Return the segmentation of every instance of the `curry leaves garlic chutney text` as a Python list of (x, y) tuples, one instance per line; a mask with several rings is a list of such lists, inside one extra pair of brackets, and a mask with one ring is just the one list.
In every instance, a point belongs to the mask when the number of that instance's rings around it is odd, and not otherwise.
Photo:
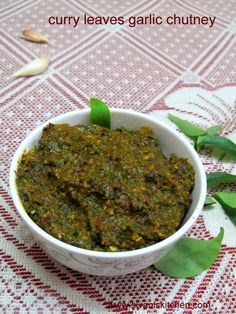
[(18, 166), (16, 182), (21, 200), (26, 211), (35, 223), (48, 233), (66, 243), (85, 249), (100, 251), (124, 251), (142, 248), (156, 243), (175, 233), (191, 203), (191, 194), (194, 184), (194, 169), (185, 158), (180, 158), (173, 155), (168, 158), (161, 151), (158, 140), (150, 127), (143, 127), (138, 130), (133, 130), (122, 128), (112, 130), (96, 125), (85, 126), (81, 125), (71, 126), (67, 124), (49, 124), (44, 130), (37, 146), (24, 154)]

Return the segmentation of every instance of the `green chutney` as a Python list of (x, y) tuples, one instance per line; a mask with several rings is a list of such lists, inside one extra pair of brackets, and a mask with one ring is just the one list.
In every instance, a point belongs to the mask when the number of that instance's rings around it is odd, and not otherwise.
[(143, 127), (137, 130), (122, 128), (112, 130), (96, 125), (79, 125), (71, 126), (67, 124), (49, 124), (44, 130), (38, 145), (29, 151), (24, 153), (18, 166), (16, 182), (20, 198), (26, 211), (33, 221), (49, 234), (67, 243), (84, 249), (113, 252), (139, 249), (156, 243), (170, 236), (178, 229), (185, 214), (191, 204), (191, 194), (194, 184), (194, 172), (193, 168), (186, 158), (179, 158), (172, 154), (169, 159), (161, 151), (158, 140), (150, 127)]

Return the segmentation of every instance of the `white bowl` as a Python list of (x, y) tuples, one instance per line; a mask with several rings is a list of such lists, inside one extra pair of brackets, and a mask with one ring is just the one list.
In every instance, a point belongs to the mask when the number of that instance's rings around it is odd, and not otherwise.
[(186, 139), (186, 138), (167, 125), (146, 115), (129, 110), (111, 108), (111, 112), (112, 128), (123, 126), (135, 129), (145, 126), (151, 126), (158, 138), (162, 149), (167, 156), (174, 152), (177, 156), (186, 157), (195, 169), (195, 185), (192, 194), (192, 203), (178, 231), (166, 239), (158, 243), (141, 249), (123, 252), (100, 252), (79, 248), (65, 243), (48, 234), (32, 221), (26, 212), (19, 197), (16, 184), (16, 172), (19, 161), (24, 151), (30, 149), (37, 144), (43, 129), (49, 122), (54, 123), (85, 124), (89, 124), (89, 109), (75, 111), (63, 114), (52, 119), (37, 128), (31, 133), (27, 137), (21, 144), (14, 155), (11, 165), (10, 172), (10, 189), (13, 201), (19, 214), (45, 251), (56, 260), (70, 268), (85, 273), (96, 275), (104, 275), (109, 276), (118, 275), (122, 275), (138, 271), (151, 265), (169, 251), (178, 239), (180, 239), (191, 227), (196, 220), (200, 213), (204, 203), (206, 192), (206, 178), (203, 166), (200, 159), (192, 146)]

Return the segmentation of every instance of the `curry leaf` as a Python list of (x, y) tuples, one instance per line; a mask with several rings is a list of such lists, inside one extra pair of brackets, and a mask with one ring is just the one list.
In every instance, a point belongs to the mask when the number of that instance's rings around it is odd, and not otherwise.
[(169, 119), (175, 124), (177, 125), (182, 132), (186, 135), (190, 137), (194, 137), (202, 135), (207, 134), (207, 132), (205, 129), (198, 127), (195, 125), (191, 123), (186, 120), (184, 120), (171, 114), (168, 114)]
[(216, 199), (221, 205), (232, 222), (236, 225), (236, 192), (217, 192), (213, 195)]
[(233, 156), (231, 157), (236, 157), (236, 144), (228, 138), (221, 136), (203, 135), (204, 136), (199, 136), (197, 139), (197, 150), (199, 150), (205, 145), (212, 145), (222, 150), (227, 154)]
[(111, 117), (109, 108), (105, 103), (100, 100), (95, 98), (91, 98), (90, 101), (91, 106), (90, 117), (92, 124), (96, 124), (107, 128), (110, 128), (111, 124)]
[(214, 198), (207, 196), (205, 199), (204, 206), (209, 206), (216, 203), (214, 199)]
[(215, 186), (222, 183), (236, 183), (236, 175), (234, 175), (224, 172), (215, 172), (207, 174), (207, 186), (210, 187)]
[(168, 114), (169, 119), (175, 124), (176, 124), (183, 133), (189, 137), (196, 143), (198, 137), (201, 136), (206, 135), (210, 135), (212, 136), (217, 134), (222, 128), (220, 125), (214, 125), (206, 129), (201, 128), (192, 123), (191, 123), (188, 121), (175, 116), (171, 114)]
[(198, 275), (209, 268), (214, 262), (219, 254), (224, 233), (224, 229), (221, 227), (219, 234), (214, 238), (210, 240), (199, 240), (191, 238), (184, 238), (180, 239), (172, 249), (163, 257), (158, 261), (154, 263), (154, 266), (165, 275), (177, 278), (187, 278)]

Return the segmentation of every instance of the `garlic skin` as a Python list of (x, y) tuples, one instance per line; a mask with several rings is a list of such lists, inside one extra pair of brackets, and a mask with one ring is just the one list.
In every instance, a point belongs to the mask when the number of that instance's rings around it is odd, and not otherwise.
[(21, 33), (21, 37), (29, 41), (39, 43), (46, 43), (48, 42), (48, 38), (42, 35), (36, 31), (31, 29), (23, 29)]
[(50, 61), (49, 57), (45, 56), (46, 57), (40, 57), (35, 59), (24, 66), (19, 70), (13, 74), (13, 77), (20, 77), (18, 76), (24, 77), (33, 76), (42, 73), (48, 68)]

